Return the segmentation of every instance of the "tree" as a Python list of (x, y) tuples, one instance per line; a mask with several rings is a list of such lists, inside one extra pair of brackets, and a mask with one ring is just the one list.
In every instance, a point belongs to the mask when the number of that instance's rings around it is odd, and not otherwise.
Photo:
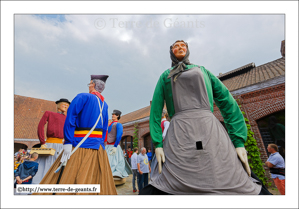
[(135, 123), (134, 125), (134, 129), (133, 144), (133, 150), (136, 146), (138, 149), (138, 131), (139, 133), (138, 127), (138, 123)]
[[(242, 111), (247, 128), (247, 139), (244, 145), (248, 153), (248, 161), (249, 165), (252, 170), (256, 175), (263, 183), (265, 185), (267, 185), (267, 183), (268, 179), (265, 175), (265, 170), (264, 170), (262, 161), (260, 157), (260, 151), (257, 145), (256, 139), (253, 137), (254, 133), (251, 129), (251, 125), (249, 124), (249, 120), (245, 117), (245, 113), (246, 112)], [(235, 101), (239, 102), (239, 98)], [(271, 184), (272, 183), (268, 183), (269, 187)], [(239, 106), (241, 110), (241, 105), (239, 105)]]

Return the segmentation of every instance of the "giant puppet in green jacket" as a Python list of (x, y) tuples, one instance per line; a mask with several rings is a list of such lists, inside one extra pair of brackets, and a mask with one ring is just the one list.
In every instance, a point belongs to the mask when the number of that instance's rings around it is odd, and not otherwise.
[[(244, 118), (236, 102), (228, 90), (217, 77), (202, 66), (194, 65), (188, 61), (189, 53), (188, 45), (183, 41), (177, 41), (170, 47), (170, 51), (173, 67), (165, 71), (160, 77), (156, 86), (152, 100), (150, 116), (150, 132), (152, 140), (156, 148), (155, 151), (157, 162), (152, 165), (152, 170), (150, 185), (154, 189), (164, 193), (181, 195), (186, 194), (258, 194), (261, 192), (261, 185), (250, 177), (250, 170), (244, 145), (247, 138), (247, 130)], [(162, 111), (164, 106), (165, 101), (171, 122), (163, 143), (162, 134), (162, 130), (160, 124)], [(228, 133), (213, 114), (213, 100), (220, 110), (223, 117)], [(140, 194), (160, 194), (145, 189)]]

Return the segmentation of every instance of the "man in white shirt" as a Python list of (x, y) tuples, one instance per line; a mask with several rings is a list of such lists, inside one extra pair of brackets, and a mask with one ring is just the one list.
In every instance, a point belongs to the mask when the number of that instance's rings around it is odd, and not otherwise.
[(132, 156), (131, 157), (131, 166), (133, 174), (132, 182), (133, 188), (133, 192), (137, 192), (136, 185), (136, 176), (137, 178), (137, 182), (139, 182), (139, 179), (137, 171), (137, 160), (138, 154), (137, 156), (138, 150), (138, 148), (136, 147), (132, 150), (134, 150), (134, 152)]
[(138, 183), (138, 187), (140, 191), (145, 187), (148, 185), (148, 175), (151, 171), (151, 169), (150, 165), (148, 161), (148, 156), (146, 154), (146, 148), (144, 147), (141, 148), (141, 152), (138, 156), (137, 161), (137, 165), (139, 178)]

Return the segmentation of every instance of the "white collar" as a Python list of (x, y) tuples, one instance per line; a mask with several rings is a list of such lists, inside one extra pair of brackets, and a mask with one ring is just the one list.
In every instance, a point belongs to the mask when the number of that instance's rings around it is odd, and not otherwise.
[(161, 122), (166, 120), (166, 118), (163, 118), (161, 121)]

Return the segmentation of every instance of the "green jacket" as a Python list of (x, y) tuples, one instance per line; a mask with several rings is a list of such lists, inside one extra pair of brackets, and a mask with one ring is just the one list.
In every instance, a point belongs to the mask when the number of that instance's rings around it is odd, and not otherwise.
[[(210, 107), (212, 113), (213, 111), (213, 100), (214, 100), (222, 115), (223, 116), (225, 125), (228, 131), (228, 133), (235, 147), (244, 147), (247, 137), (247, 129), (244, 118), (239, 107), (237, 103), (229, 91), (219, 79), (206, 69), (202, 66), (199, 67), (203, 73), (206, 87), (209, 99)], [(150, 122), (149, 122), (152, 141), (156, 148), (163, 147), (162, 131), (161, 126), (161, 120), (162, 112), (164, 105), (164, 101), (166, 101), (166, 105), (169, 117), (171, 118), (175, 114), (175, 110), (173, 100), (171, 81), (172, 80), (167, 78), (172, 68), (165, 71), (160, 77), (157, 84), (154, 92), (152, 101), (151, 105), (150, 118)], [(187, 69), (200, 66), (194, 65), (187, 65)]]

